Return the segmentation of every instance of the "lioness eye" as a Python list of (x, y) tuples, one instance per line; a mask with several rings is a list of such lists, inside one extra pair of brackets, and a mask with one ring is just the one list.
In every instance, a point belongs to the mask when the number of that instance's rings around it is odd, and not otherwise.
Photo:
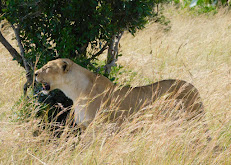
[(52, 67), (47, 67), (46, 70), (51, 68)]

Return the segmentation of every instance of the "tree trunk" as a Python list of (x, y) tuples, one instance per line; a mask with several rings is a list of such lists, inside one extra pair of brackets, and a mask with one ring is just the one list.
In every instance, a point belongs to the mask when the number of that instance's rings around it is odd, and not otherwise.
[(111, 67), (116, 66), (116, 62), (118, 59), (119, 43), (120, 40), (124, 32), (120, 32), (114, 35), (113, 36), (109, 44), (108, 52), (107, 57), (107, 59), (105, 67), (105, 74), (108, 75), (109, 75), (111, 71)]
[(13, 24), (11, 25), (15, 33), (16, 39), (17, 40), (20, 51), (21, 56), (23, 61), (24, 67), (26, 71), (26, 77), (27, 81), (24, 85), (24, 95), (26, 95), (27, 91), (28, 88), (32, 85), (33, 81), (32, 70), (27, 61), (25, 57), (25, 52), (23, 46), (21, 42), (20, 33), (19, 25), (18, 24), (16, 28)]
[(0, 41), (9, 52), (13, 58), (13, 60), (16, 60), (26, 71), (26, 75), (27, 81), (24, 85), (24, 95), (26, 95), (28, 87), (33, 83), (33, 78), (32, 73), (31, 75), (32, 70), (27, 61), (25, 58), (25, 55), (23, 46), (21, 42), (21, 39), (19, 35), (19, 27), (15, 28), (15, 26), (13, 25), (11, 25), (15, 33), (16, 39), (17, 40), (20, 51), (20, 55), (13, 47), (5, 38), (0, 31)]

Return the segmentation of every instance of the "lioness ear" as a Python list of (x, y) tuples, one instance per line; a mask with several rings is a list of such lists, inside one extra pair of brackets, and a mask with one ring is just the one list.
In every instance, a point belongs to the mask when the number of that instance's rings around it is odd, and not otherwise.
[(69, 63), (67, 61), (63, 61), (63, 63), (62, 68), (64, 72), (68, 72), (69, 70)]

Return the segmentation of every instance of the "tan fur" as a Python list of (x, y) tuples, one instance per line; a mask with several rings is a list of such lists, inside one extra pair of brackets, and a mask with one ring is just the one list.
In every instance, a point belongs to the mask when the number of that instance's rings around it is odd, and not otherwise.
[(181, 80), (163, 80), (150, 85), (132, 88), (128, 87), (119, 88), (108, 79), (101, 75), (97, 75), (78, 65), (68, 59), (58, 59), (49, 62), (35, 73), (37, 81), (41, 83), (48, 83), (50, 86), (50, 90), (59, 89), (63, 91), (68, 98), (73, 99), (75, 111), (75, 122), (78, 124), (82, 124), (87, 127), (92, 120), (93, 120), (96, 114), (99, 109), (110, 109), (111, 102), (117, 110), (124, 110), (113, 114), (113, 118), (123, 115), (124, 116), (128, 115), (138, 110), (146, 105), (153, 103), (154, 104), (156, 99), (165, 96), (169, 99), (181, 100), (187, 115), (185, 119), (191, 119), (203, 112), (203, 106), (197, 89), (191, 84)]

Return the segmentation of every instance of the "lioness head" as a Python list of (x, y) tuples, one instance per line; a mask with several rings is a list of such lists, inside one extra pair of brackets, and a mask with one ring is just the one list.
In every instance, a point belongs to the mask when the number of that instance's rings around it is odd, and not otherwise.
[(43, 88), (43, 92), (46, 94), (50, 91), (54, 89), (59, 88), (63, 83), (64, 85), (65, 78), (65, 74), (67, 74), (70, 69), (71, 65), (72, 65), (72, 61), (68, 59), (58, 59), (49, 62), (41, 68), (35, 72), (35, 78), (37, 82), (42, 83)]

